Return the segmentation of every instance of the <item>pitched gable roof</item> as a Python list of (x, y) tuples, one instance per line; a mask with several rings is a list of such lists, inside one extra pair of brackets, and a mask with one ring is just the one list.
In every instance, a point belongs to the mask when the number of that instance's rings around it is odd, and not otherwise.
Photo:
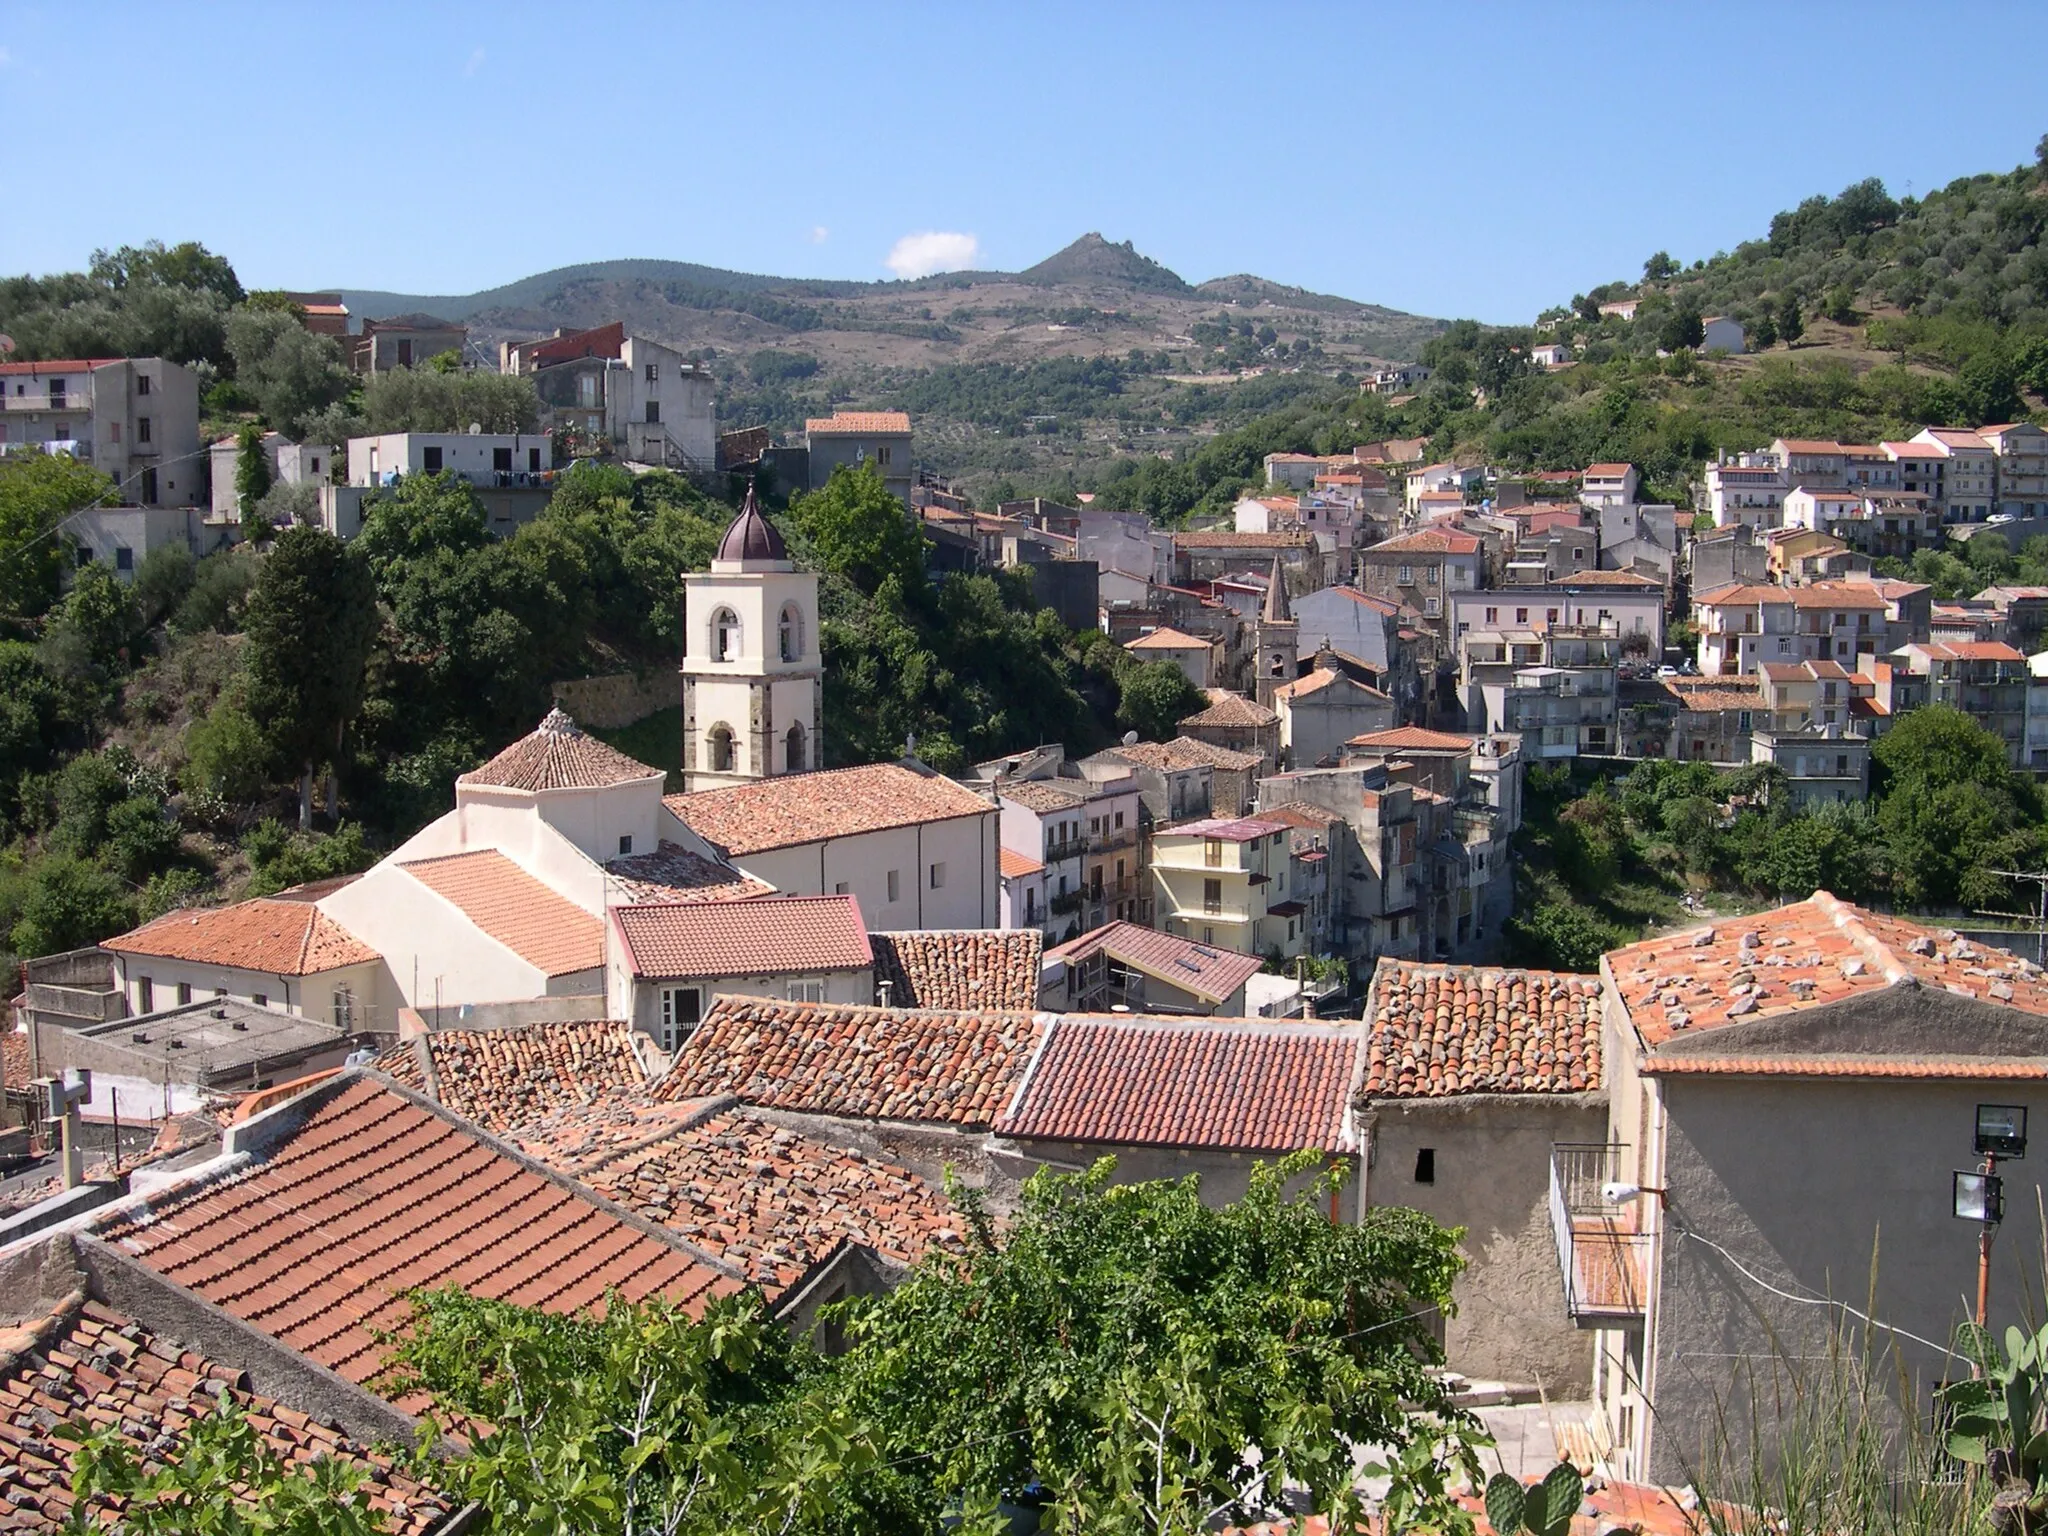
[(611, 917), (624, 944), (626, 961), (635, 976), (664, 979), (719, 978), (871, 969), (875, 959), (856, 899), (849, 894), (808, 897), (778, 897), (732, 903), (651, 903), (612, 908)]
[(633, 902), (727, 902), (774, 894), (774, 886), (670, 841), (662, 841), (654, 851), (615, 858), (603, 866), (614, 890)]
[(1207, 638), (1195, 636), (1170, 626), (1161, 626), (1124, 643), (1127, 650), (1167, 650), (1212, 649), (1217, 642)]
[(1368, 750), (1395, 751), (1471, 752), (1476, 744), (1475, 737), (1436, 731), (1414, 726), (1403, 726), (1351, 737), (1346, 746)]
[(757, 1106), (868, 1119), (935, 1122), (960, 1126), (988, 1126), (1001, 1114), (1039, 1037), (1041, 1024), (1029, 1013), (997, 1011), (955, 1012), (810, 1003), (730, 996), (718, 998), (678, 1052), (671, 1069), (654, 1090), (665, 1101), (731, 1094)]
[(884, 411), (843, 411), (824, 418), (808, 418), (804, 426), (808, 435), (861, 435), (908, 434), (912, 431), (908, 413)]
[(1249, 1021), (1170, 1022), (1147, 1019), (1109, 1021), (1068, 1016), (1056, 1020), (1011, 1109), (996, 1126), (998, 1134), (1024, 1139), (1205, 1148), (1282, 1153), (1308, 1148), (1337, 1152), (1351, 1146), (1347, 1110), (1361, 1043), (1357, 1026), (1278, 1024)]
[(941, 820), (996, 813), (993, 803), (943, 776), (894, 762), (775, 777), (735, 786), (665, 797), (664, 804), (684, 823), (731, 858), (833, 838)]
[(1256, 729), (1274, 725), (1279, 718), (1275, 712), (1252, 699), (1225, 689), (1212, 688), (1205, 691), (1210, 702), (1206, 708), (1180, 720), (1178, 724), (1184, 730), (1189, 726)]
[(1373, 978), (1367, 1008), (1368, 1047), (1363, 1090), (1372, 1097), (1415, 1098), (1474, 1093), (1569, 1093), (1602, 1087), (1601, 986), (1596, 977), (1541, 971), (1437, 965), (1382, 959)]
[(557, 1110), (642, 1086), (651, 1076), (640, 1051), (652, 1045), (624, 1022), (603, 1020), (545, 1022), (509, 1028), (436, 1030), (387, 1050), (372, 1064), (392, 1079), (496, 1134)]
[(559, 707), (552, 709), (536, 730), (519, 739), (481, 766), (458, 777), (457, 784), (535, 792), (563, 789), (588, 789), (662, 777), (662, 770), (640, 763), (586, 733)]
[(635, 1300), (659, 1293), (695, 1312), (713, 1296), (739, 1291), (742, 1282), (676, 1239), (658, 1236), (581, 1189), (535, 1170), (470, 1127), (369, 1076), (350, 1073), (272, 1111), (274, 1141), (233, 1172), (173, 1183), (112, 1207), (92, 1224), (93, 1233), (153, 1270), (358, 1385), (379, 1373), (386, 1355), (378, 1338), (410, 1320), (409, 1293), (452, 1283), (474, 1295), (566, 1314), (594, 1310), (613, 1289)]
[(269, 896), (213, 909), (178, 909), (127, 933), (105, 940), (102, 947), (112, 951), (287, 976), (314, 974), (378, 960), (379, 953), (357, 939), (310, 901)]
[(1076, 965), (1099, 953), (1213, 1004), (1232, 998), (1248, 979), (1263, 968), (1263, 959), (1124, 921), (1110, 922), (1046, 952), (1048, 958)]
[(603, 927), (599, 918), (563, 897), (494, 848), (403, 863), (399, 868), (457, 908), (471, 924), (549, 977), (573, 974), (603, 965)]
[(899, 1008), (1028, 1011), (1037, 1007), (1043, 939), (1039, 929), (1010, 930), (904, 931), (869, 935), (875, 950), (875, 984), (889, 983), (889, 1004)]

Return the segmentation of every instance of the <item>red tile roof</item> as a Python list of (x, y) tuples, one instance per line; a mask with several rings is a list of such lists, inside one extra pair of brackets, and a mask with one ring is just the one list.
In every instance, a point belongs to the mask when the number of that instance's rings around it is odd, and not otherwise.
[(1695, 606), (1768, 605), (1788, 603), (1803, 609), (1883, 609), (1886, 605), (1885, 599), (1867, 582), (1818, 583), (1797, 587), (1783, 587), (1765, 584), (1732, 584), (1697, 595), (1694, 600)]
[(664, 776), (662, 770), (640, 763), (586, 733), (559, 707), (551, 710), (536, 730), (519, 739), (481, 766), (458, 777), (457, 784), (514, 789), (528, 792), (570, 788), (598, 788)]
[(1479, 536), (1448, 529), (1428, 528), (1390, 538), (1365, 550), (1364, 554), (1393, 553), (1430, 553), (1468, 555), (1478, 553), (1483, 544)]
[(1219, 688), (1205, 690), (1210, 703), (1202, 710), (1177, 722), (1183, 730), (1190, 726), (1229, 728), (1263, 728), (1277, 724), (1278, 716), (1274, 711), (1243, 695)]
[(160, 1274), (359, 1385), (380, 1371), (386, 1352), (375, 1335), (402, 1327), (411, 1316), (406, 1297), (413, 1290), (457, 1285), (471, 1294), (568, 1315), (598, 1309), (613, 1289), (635, 1301), (657, 1293), (696, 1311), (709, 1297), (738, 1291), (742, 1283), (682, 1243), (642, 1230), (583, 1191), (523, 1166), (463, 1123), (427, 1108), (371, 1077), (346, 1075), (271, 1113), (305, 1118), (234, 1173), (171, 1185), (113, 1207), (94, 1223), (95, 1234)]
[(691, 829), (731, 857), (851, 835), (973, 815), (995, 815), (993, 803), (938, 774), (914, 770), (897, 762), (777, 777), (736, 786), (664, 798), (666, 806)]
[(1252, 817), (1221, 818), (1212, 817), (1158, 827), (1154, 837), (1182, 836), (1238, 843), (1253, 842), (1261, 838), (1288, 830), (1286, 824)]
[(1040, 1024), (1026, 1012), (952, 1012), (809, 1003), (727, 996), (716, 999), (655, 1090), (663, 1100), (694, 1099), (729, 1093), (762, 1107), (860, 1118), (987, 1126), (1002, 1112), (1040, 1035)]
[[(1936, 989), (2038, 1016), (2048, 1016), (2048, 983), (2040, 966), (1938, 929), (1858, 908), (1825, 892), (1767, 913), (1663, 935), (1609, 952), (1603, 962), (1643, 1044), (1651, 1049), (1745, 1020), (1771, 1017), (1903, 985)], [(1861, 1059), (1833, 1069), (1852, 1075), (1926, 1075), (1928, 1063), (1944, 1059), (1939, 1052), (1910, 1057), (1879, 1049), (1852, 1053)], [(1769, 1071), (1800, 1074), (1808, 1065), (1792, 1058), (1765, 1058)], [(1705, 1067), (1688, 1060), (1678, 1070), (1734, 1071), (1748, 1068)], [(2029, 1075), (2048, 1076), (2048, 1066), (2030, 1062)], [(1976, 1071), (1991, 1060), (1979, 1057)]]
[(1584, 477), (1620, 478), (1626, 475), (1634, 468), (1630, 463), (1594, 463), (1587, 466), (1582, 473)]
[(1043, 863), (1024, 854), (1005, 847), (999, 849), (999, 871), (1002, 878), (1007, 879), (1025, 877), (1044, 871)]
[(614, 893), (635, 902), (726, 902), (774, 894), (775, 887), (670, 841), (661, 841), (655, 851), (612, 859), (604, 866)]
[(550, 977), (569, 975), (603, 965), (603, 927), (600, 919), (562, 896), (493, 848), (400, 864), (399, 868), (457, 908), (477, 929)]
[(1358, 1027), (1207, 1020), (1192, 1022), (1114, 1021), (1070, 1016), (1056, 1020), (1011, 1109), (995, 1127), (1000, 1135), (1028, 1139), (1282, 1152), (1313, 1148), (1336, 1152), (1351, 1146), (1346, 1113), (1361, 1050)]
[(626, 962), (635, 976), (661, 979), (724, 978), (871, 969), (875, 961), (856, 899), (849, 894), (808, 897), (778, 897), (731, 903), (658, 903), (615, 907), (610, 914), (624, 946)]
[(1262, 766), (1265, 760), (1260, 754), (1237, 751), (1182, 735), (1166, 743), (1142, 742), (1118, 745), (1105, 750), (1118, 757), (1143, 766), (1169, 771), (1205, 766), (1226, 771), (1245, 771)]
[(1277, 550), (1315, 548), (1315, 535), (1305, 531), (1261, 532), (1237, 532), (1226, 530), (1177, 532), (1171, 536), (1176, 547), (1190, 549), (1258, 549)]
[(933, 1243), (951, 1247), (965, 1235), (964, 1221), (942, 1194), (912, 1173), (882, 1159), (838, 1146), (745, 1108), (638, 1102), (615, 1098), (564, 1109), (521, 1129), (514, 1138), (525, 1152), (739, 1270), (774, 1301), (844, 1243), (854, 1243), (897, 1265), (913, 1265)]
[(1596, 977), (1553, 972), (1419, 964), (1382, 958), (1373, 977), (1366, 1015), (1369, 1040), (1364, 1090), (1373, 1097), (1404, 1098), (1480, 1093), (1571, 1093), (1599, 1089), (1603, 1084), (1601, 1045), (1601, 984)]
[(0, 376), (27, 376), (88, 371), (125, 360), (120, 358), (94, 358), (39, 361), (0, 362)]
[(1047, 952), (1048, 957), (1074, 966), (1099, 953), (1213, 1004), (1230, 1000), (1264, 964), (1260, 958), (1119, 920), (1099, 927)]
[(830, 417), (806, 419), (805, 428), (808, 435), (843, 435), (908, 434), (912, 431), (908, 413), (883, 411), (836, 412)]
[(614, 359), (621, 358), (625, 336), (624, 323), (616, 321), (602, 326), (578, 331), (555, 337), (522, 344), (520, 349), (526, 359), (537, 367), (588, 357)]
[[(123, 1313), (76, 1292), (49, 1311), (0, 1334), (0, 1477), (0, 1529), (53, 1531), (68, 1527), (76, 1506), (71, 1491), (79, 1443), (51, 1432), (65, 1423), (87, 1432), (116, 1429), (136, 1458), (149, 1462), (175, 1460), (178, 1447), (198, 1421), (231, 1407), (242, 1413), (265, 1450), (294, 1472), (331, 1460), (361, 1476), (356, 1497), (393, 1536), (429, 1536), (455, 1513), (456, 1503), (407, 1474), (401, 1458), (354, 1441), (331, 1421), (252, 1390), (247, 1372), (165, 1338)], [(86, 1530), (114, 1529), (120, 1503), (97, 1499), (83, 1518)]]
[(1370, 750), (1400, 751), (1469, 752), (1475, 747), (1476, 737), (1436, 731), (1414, 726), (1404, 726), (1360, 735), (1349, 739), (1345, 745)]
[(1973, 660), (2025, 662), (2028, 657), (2013, 646), (2000, 642), (1968, 641), (1950, 641), (1915, 644), (1905, 648), (1941, 660)]
[(1548, 585), (1554, 589), (1568, 591), (1583, 587), (1614, 587), (1661, 588), (1663, 584), (1658, 580), (1630, 571), (1583, 570), (1564, 574)]
[(1174, 650), (1201, 650), (1214, 648), (1216, 642), (1211, 639), (1192, 635), (1170, 626), (1163, 625), (1124, 643), (1127, 650), (1169, 649)]
[(883, 982), (889, 983), (889, 1003), (896, 1008), (1027, 1011), (1037, 1008), (1043, 940), (1040, 930), (1001, 930), (911, 931), (873, 934), (875, 979), (878, 991)]
[(378, 953), (345, 930), (310, 901), (267, 897), (211, 909), (178, 909), (127, 933), (104, 941), (103, 947), (114, 952), (192, 962), (283, 976), (313, 974), (378, 960)]
[(503, 1029), (444, 1029), (402, 1043), (379, 1056), (372, 1065), (388, 1076), (492, 1132), (499, 1133), (567, 1106), (643, 1086), (650, 1077), (641, 1050), (658, 1062), (662, 1057), (651, 1041), (620, 1021), (591, 1020), (550, 1022)]

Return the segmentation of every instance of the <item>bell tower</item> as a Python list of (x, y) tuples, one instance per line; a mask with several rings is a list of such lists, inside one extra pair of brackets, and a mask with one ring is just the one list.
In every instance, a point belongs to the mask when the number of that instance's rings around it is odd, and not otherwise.
[(1282, 560), (1276, 556), (1273, 562), (1268, 589), (1256, 632), (1254, 695), (1259, 704), (1272, 708), (1275, 688), (1294, 680), (1297, 672), (1298, 624), (1292, 618)]
[(684, 573), (684, 657), (681, 669), (683, 726), (682, 765), (686, 793), (817, 768), (821, 760), (822, 666), (818, 620), (818, 579), (814, 573), (798, 571), (788, 557), (783, 538), (760, 510), (751, 484), (740, 510), (723, 537), (708, 572)]

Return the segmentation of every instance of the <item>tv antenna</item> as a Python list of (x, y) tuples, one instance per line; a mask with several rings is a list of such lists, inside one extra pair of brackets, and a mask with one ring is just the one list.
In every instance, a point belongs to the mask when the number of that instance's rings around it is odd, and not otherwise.
[(1998, 870), (1992, 874), (2019, 882), (2031, 882), (2038, 888), (2035, 913), (1981, 912), (1977, 915), (2017, 919), (2033, 922), (2036, 952), (2034, 958), (2036, 964), (2048, 965), (2048, 871), (2022, 871)]

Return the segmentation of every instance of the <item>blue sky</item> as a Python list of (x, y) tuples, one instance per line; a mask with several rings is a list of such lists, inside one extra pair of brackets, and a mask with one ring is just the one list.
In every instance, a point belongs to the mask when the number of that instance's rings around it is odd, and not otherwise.
[(2038, 6), (1261, 4), (732, 4), (135, 4), (0, 0), (0, 99), (11, 136), (9, 212), (0, 215), (0, 273), (78, 268), (97, 245), (195, 238), (228, 255), (250, 287), (336, 285), (459, 294), (576, 261), (645, 255), (783, 275), (877, 278), (936, 265), (1027, 266), (1088, 229), (1131, 242), (1193, 281), (1240, 271), (1428, 314), (1515, 322), (1602, 280), (1630, 276), (1660, 247), (1688, 262), (1762, 232), (1772, 211), (1875, 173), (1897, 194), (2030, 160), (2048, 119), (2031, 49), (2002, 42), (2038, 30)]

